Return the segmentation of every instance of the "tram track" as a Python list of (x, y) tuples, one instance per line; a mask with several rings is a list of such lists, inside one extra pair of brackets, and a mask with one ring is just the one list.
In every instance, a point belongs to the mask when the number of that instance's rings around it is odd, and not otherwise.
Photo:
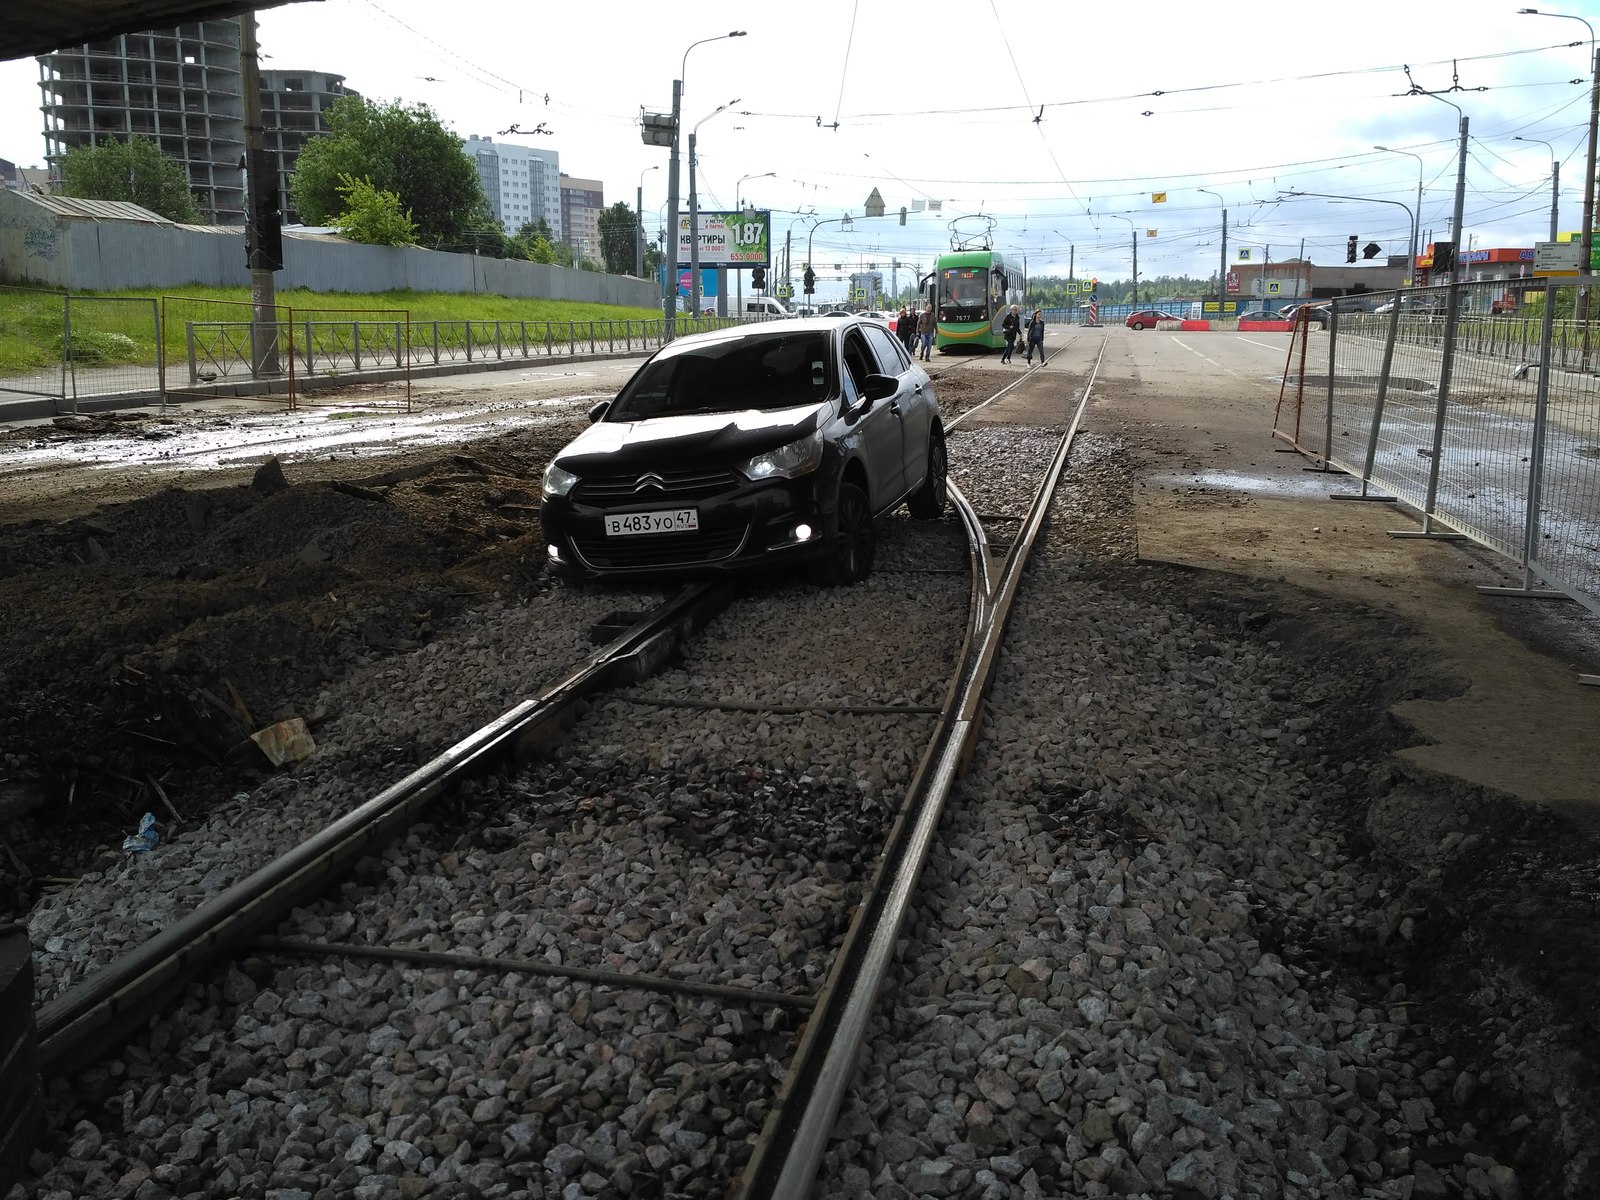
[[(151, 944), (91, 977), (88, 982), (48, 1003), (40, 1014), (43, 1056), (51, 1070), (65, 1070), (86, 1063), (142, 1023), (179, 991), (185, 974), (236, 954), (339, 954), (337, 946), (321, 949), (302, 943), (264, 940), (257, 935), (272, 924), (272, 913), (305, 904), (346, 862), (394, 834), (392, 829), (373, 820), (371, 806), (365, 806), (311, 843), (313, 848), (259, 871), (243, 892), (238, 885), (204, 907), (212, 912), (177, 921)], [(465, 740), (444, 757), (476, 771), (506, 758), (515, 744), (549, 739), (540, 736), (560, 723), (550, 688), (539, 702), (530, 702), (491, 727)], [(398, 812), (414, 812), (447, 787), (453, 771), (435, 761), (371, 803)], [(832, 708), (831, 719), (884, 715), (887, 708), (901, 708), (895, 716), (928, 716), (928, 706), (780, 705), (756, 698), (732, 704), (687, 704), (683, 707), (793, 712), (808, 708)], [(969, 572), (967, 606), (978, 622), (987, 619), (987, 584), (982, 569)], [(973, 562), (982, 561), (981, 527), (968, 507), (962, 509), (962, 521)], [(904, 564), (907, 575), (919, 572), (927, 556), (913, 554)], [(783, 1005), (775, 993), (752, 989), (759, 1003)], [(684, 633), (654, 633), (653, 641), (674, 644)], [(583, 688), (571, 677), (556, 688), (576, 695)], [(879, 572), (888, 579), (897, 573), (891, 559)], [(480, 956), (480, 969), (492, 969), (490, 956)], [(792, 997), (790, 1006), (804, 1008), (810, 1001)], [(515, 971), (513, 960), (505, 959), (500, 968)], [(348, 844), (336, 851), (331, 844), (343, 838)], [(694, 608), (703, 600), (676, 601)], [(634, 697), (634, 703), (652, 704), (650, 699)]]

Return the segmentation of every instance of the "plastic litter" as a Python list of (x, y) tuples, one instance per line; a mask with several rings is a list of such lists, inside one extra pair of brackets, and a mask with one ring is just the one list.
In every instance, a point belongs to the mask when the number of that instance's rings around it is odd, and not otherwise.
[(137, 833), (124, 838), (122, 845), (124, 851), (133, 854), (147, 853), (155, 848), (160, 840), (156, 827), (156, 819), (153, 813), (147, 811), (140, 820)]
[(301, 761), (315, 753), (316, 745), (302, 718), (295, 717), (268, 727), (251, 735), (252, 739), (275, 766)]

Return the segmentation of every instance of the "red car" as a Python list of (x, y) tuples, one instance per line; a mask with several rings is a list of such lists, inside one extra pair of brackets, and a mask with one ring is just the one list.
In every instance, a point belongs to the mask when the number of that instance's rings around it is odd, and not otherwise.
[(1158, 322), (1163, 320), (1176, 321), (1181, 321), (1183, 318), (1158, 309), (1144, 309), (1130, 313), (1124, 322), (1127, 327), (1134, 330), (1142, 330), (1146, 328), (1154, 328)]

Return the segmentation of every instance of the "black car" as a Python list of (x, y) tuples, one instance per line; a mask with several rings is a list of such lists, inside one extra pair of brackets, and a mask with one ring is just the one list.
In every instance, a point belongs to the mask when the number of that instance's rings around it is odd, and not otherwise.
[(1314, 325), (1323, 330), (1327, 330), (1332, 321), (1331, 304), (1325, 303), (1295, 305), (1281, 311), (1278, 317), (1296, 324), (1301, 318), (1301, 310), (1305, 310), (1303, 320), (1310, 325)]
[(614, 398), (593, 407), (591, 427), (558, 452), (545, 472), (540, 514), (551, 572), (571, 579), (697, 573), (788, 563), (812, 563), (824, 583), (855, 583), (870, 574), (875, 548), (874, 519), (906, 501), (913, 517), (936, 519), (945, 510), (947, 465), (942, 420), (929, 377), (882, 322), (871, 320), (814, 318), (737, 327), (679, 338), (648, 359)]

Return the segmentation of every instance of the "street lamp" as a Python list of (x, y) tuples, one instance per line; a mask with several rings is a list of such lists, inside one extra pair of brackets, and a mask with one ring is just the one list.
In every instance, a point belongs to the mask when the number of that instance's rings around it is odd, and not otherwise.
[(636, 227), (635, 236), (636, 246), (635, 261), (636, 275), (643, 279), (644, 271), (644, 250), (645, 234), (643, 221), (642, 198), (642, 182), (644, 174), (660, 168), (658, 164), (644, 169), (639, 175), (636, 203)]
[(1552, 194), (1549, 238), (1553, 242), (1558, 238), (1559, 194), (1559, 171), (1560, 163), (1552, 144), (1542, 140), (1515, 135), (1513, 140), (1527, 141), (1545, 145), (1551, 154), (1552, 168)]
[[(1521, 8), (1518, 15), (1539, 15), (1556, 18), (1578, 20), (1584, 24), (1589, 33), (1592, 82), (1588, 134), (1588, 152), (1582, 208), (1580, 275), (1587, 276), (1591, 274), (1591, 243), (1594, 232), (1594, 196), (1595, 192), (1597, 131), (1600, 127), (1600, 54), (1596, 53), (1595, 33), (1592, 25), (1586, 19), (1570, 14), (1546, 12), (1533, 8)], [(1580, 285), (1577, 316), (1579, 320), (1585, 319), (1588, 305), (1588, 289)]]
[[(744, 175), (736, 181), (735, 204), (735, 210), (742, 213), (739, 197), (740, 188), (743, 182), (753, 179), (776, 177), (777, 173), (773, 170), (765, 173)], [(742, 267), (735, 271), (737, 290), (737, 315), (743, 317), (742, 287), (743, 271)], [(770, 230), (768, 244), (770, 254)]]
[(1423, 191), (1423, 173), (1425, 165), (1421, 156), (1413, 152), (1395, 149), (1375, 144), (1374, 149), (1381, 151), (1400, 154), (1415, 158), (1419, 164), (1419, 172), (1416, 203), (1413, 215), (1410, 249), (1410, 259), (1407, 272), (1409, 279), (1415, 279), (1416, 265), (1420, 247), (1418, 243), (1420, 215)]
[[(666, 269), (672, 280), (672, 285), (664, 291), (663, 302), (664, 326), (664, 339), (670, 341), (675, 335), (676, 299), (677, 288), (675, 278), (678, 267), (678, 228), (679, 208), (681, 103), (688, 55), (695, 46), (721, 40), (746, 36), (746, 31), (735, 30), (725, 34), (693, 42), (685, 50), (679, 76), (673, 83), (673, 103), (671, 119), (672, 135), (669, 173), (667, 237), (662, 246), (666, 254)], [(692, 247), (698, 241), (691, 236)]]
[(1413, 229), (1415, 229), (1416, 218), (1410, 207), (1403, 202), (1380, 198), (1309, 192), (1290, 189), (1283, 194), (1289, 197), (1312, 197), (1351, 201), (1363, 203), (1381, 203), (1401, 207), (1411, 219)]
[(697, 132), (699, 127), (737, 102), (737, 97), (719, 106), (695, 124), (690, 133), (688, 150), (690, 191), (691, 284), (692, 312), (697, 320), (700, 312), (700, 297), (698, 214), (696, 184), (696, 152)]
[(1115, 214), (1102, 214), (1126, 221), (1130, 224), (1130, 233), (1132, 245), (1132, 269), (1133, 305), (1137, 308), (1138, 302), (1137, 245), (1137, 229), (1135, 223), (1129, 218)]
[(1225, 203), (1219, 193), (1203, 188), (1196, 188), (1198, 192), (1216, 196), (1223, 205), (1221, 212), (1221, 244), (1219, 266), (1218, 293), (1218, 317), (1222, 316), (1225, 288), (1227, 240), (1227, 211)]

